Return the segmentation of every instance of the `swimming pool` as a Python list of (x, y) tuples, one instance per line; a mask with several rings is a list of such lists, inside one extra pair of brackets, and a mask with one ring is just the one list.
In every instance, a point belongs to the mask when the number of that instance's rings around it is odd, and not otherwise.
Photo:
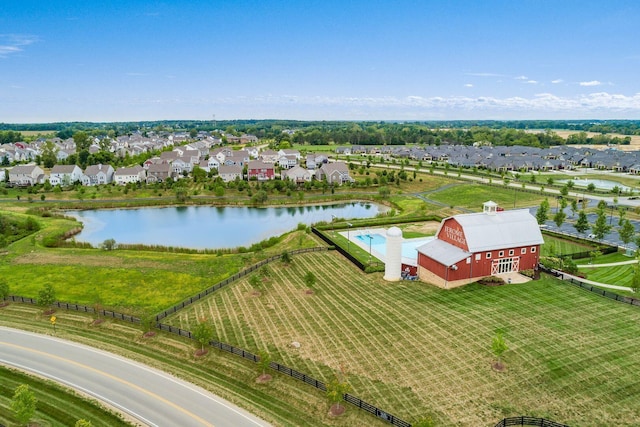
[[(376, 257), (382, 256), (383, 258), (386, 257), (386, 238), (384, 235), (377, 233), (366, 233), (355, 236), (356, 239), (364, 244), (368, 248), (370, 243), (371, 252), (376, 253)], [(417, 260), (417, 253), (416, 248), (424, 244), (425, 243), (434, 239), (434, 237), (421, 237), (423, 238), (407, 239), (403, 239), (401, 253), (403, 258)]]

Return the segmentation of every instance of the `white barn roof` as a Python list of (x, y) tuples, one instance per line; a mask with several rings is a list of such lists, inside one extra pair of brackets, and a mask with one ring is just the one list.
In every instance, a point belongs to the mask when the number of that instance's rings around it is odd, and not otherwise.
[[(506, 248), (538, 245), (544, 242), (539, 226), (534, 216), (526, 208), (517, 210), (501, 211), (494, 214), (478, 213), (456, 215), (452, 217), (460, 224), (463, 229), (469, 251), (473, 253)], [(440, 227), (447, 221), (445, 219)]]
[(421, 253), (447, 267), (452, 265), (472, 255), (471, 254), (453, 245), (438, 239), (434, 239), (417, 248), (416, 249)]

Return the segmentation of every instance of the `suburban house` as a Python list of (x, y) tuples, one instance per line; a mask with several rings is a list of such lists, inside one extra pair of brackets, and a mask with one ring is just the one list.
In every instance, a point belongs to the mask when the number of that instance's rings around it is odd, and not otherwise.
[(280, 155), (278, 158), (278, 165), (283, 169), (289, 169), (297, 165), (298, 163), (298, 159), (295, 154), (291, 154), (287, 155)]
[(274, 165), (258, 160), (253, 160), (248, 163), (247, 175), (249, 180), (253, 178), (259, 181), (272, 180), (275, 178), (275, 174)]
[(287, 170), (283, 170), (281, 173), (283, 181), (286, 179), (292, 181), (297, 184), (300, 184), (311, 181), (314, 175), (313, 172), (299, 166), (295, 166), (292, 168)]
[(51, 170), (49, 174), (49, 183), (52, 185), (63, 185), (61, 186), (71, 185), (79, 181), (82, 182), (82, 169), (80, 169), (80, 166), (74, 165), (55, 165)]
[(114, 180), (117, 184), (122, 185), (129, 183), (133, 183), (142, 182), (146, 180), (146, 173), (145, 169), (138, 165), (131, 167), (122, 167), (115, 171), (114, 176)]
[(275, 163), (278, 161), (279, 153), (273, 150), (268, 149), (263, 151), (259, 154), (259, 159), (266, 163)]
[(12, 168), (9, 172), (9, 182), (14, 185), (22, 186), (33, 185), (45, 182), (45, 175), (43, 170), (39, 166), (35, 165), (19, 165)]
[(233, 181), (237, 179), (242, 180), (243, 178), (243, 167), (234, 165), (226, 165), (222, 164), (218, 169), (219, 177), (225, 182), (229, 182)]
[(208, 160), (205, 161), (207, 165), (208, 171), (212, 170), (213, 169), (218, 169), (220, 165), (220, 162), (217, 157), (213, 156), (210, 156)]
[(418, 275), (421, 280), (445, 288), (455, 287), (476, 281), (480, 278), (536, 268), (539, 260), (540, 246), (544, 243), (540, 229), (534, 216), (526, 209), (500, 211), (496, 203), (490, 201), (483, 204), (483, 212), (457, 215), (442, 220), (435, 239), (418, 247)]
[(326, 178), (327, 183), (332, 184), (342, 185), (343, 183), (355, 181), (353, 179), (349, 174), (349, 170), (345, 162), (335, 162), (333, 163), (328, 163), (324, 164), (317, 170), (316, 175), (316, 179), (321, 180), (325, 180)]
[(324, 163), (328, 163), (328, 158), (326, 155), (322, 154), (313, 154), (311, 153), (306, 155), (306, 165), (307, 169), (313, 170), (319, 167)]
[(114, 168), (110, 165), (104, 165), (100, 164), (98, 165), (94, 165), (88, 166), (84, 172), (82, 179), (82, 183), (86, 186), (90, 186), (106, 184), (113, 182), (114, 172)]
[(232, 151), (229, 155), (225, 156), (224, 163), (226, 165), (234, 165), (242, 167), (248, 164), (250, 157), (248, 152), (244, 150), (237, 151)]
[(172, 165), (165, 163), (156, 163), (149, 166), (146, 172), (146, 183), (154, 183), (163, 182), (172, 177)]

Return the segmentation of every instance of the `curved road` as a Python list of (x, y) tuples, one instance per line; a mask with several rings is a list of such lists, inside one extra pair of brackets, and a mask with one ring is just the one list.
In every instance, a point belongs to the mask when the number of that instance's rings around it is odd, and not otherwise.
[(163, 372), (113, 354), (86, 346), (57, 338), (4, 327), (0, 327), (0, 364), (10, 366), (48, 378), (85, 393), (116, 408), (139, 421), (141, 425), (156, 426), (178, 426), (183, 427), (200, 426), (233, 427), (242, 426), (253, 427), (270, 425), (258, 418), (201, 388)]

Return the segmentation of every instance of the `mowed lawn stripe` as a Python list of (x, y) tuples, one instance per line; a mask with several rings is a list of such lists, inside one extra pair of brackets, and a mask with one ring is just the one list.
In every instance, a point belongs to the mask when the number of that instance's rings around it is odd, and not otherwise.
[[(229, 307), (219, 307), (222, 316), (236, 323), (230, 329), (254, 338), (256, 347), (269, 349), (276, 360), (321, 379), (328, 379), (343, 365), (356, 395), (410, 422), (431, 412), (442, 425), (489, 425), (506, 416), (529, 414), (548, 417), (572, 425), (610, 425), (640, 418), (640, 405), (626, 394), (639, 388), (633, 367), (640, 364), (640, 352), (634, 351), (640, 342), (640, 310), (598, 296), (548, 278), (527, 284), (486, 287), (474, 284), (451, 290), (441, 290), (420, 282), (384, 282), (380, 273), (366, 275), (357, 270), (334, 251), (294, 256), (290, 267), (273, 264), (273, 277), (260, 297), (247, 297), (248, 284), (240, 282), (219, 291), (229, 295), (220, 301)], [(508, 370), (500, 374), (492, 370), (491, 340), (499, 330), (503, 332), (509, 348), (504, 357)], [(303, 276), (309, 270), (317, 277), (314, 295), (305, 295)], [(290, 344), (294, 338), (302, 343), (301, 349), (293, 349)]]

